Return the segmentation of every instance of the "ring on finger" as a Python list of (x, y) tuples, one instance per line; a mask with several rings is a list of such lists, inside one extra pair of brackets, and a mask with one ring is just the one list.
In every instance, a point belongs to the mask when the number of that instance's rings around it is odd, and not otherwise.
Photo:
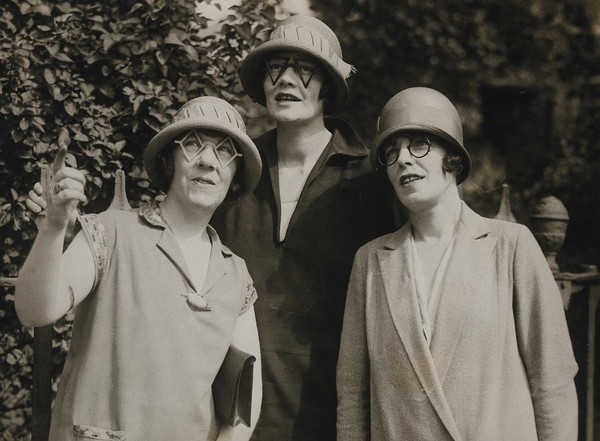
[(61, 183), (56, 183), (54, 187), (54, 193), (57, 194), (61, 191), (62, 187)]

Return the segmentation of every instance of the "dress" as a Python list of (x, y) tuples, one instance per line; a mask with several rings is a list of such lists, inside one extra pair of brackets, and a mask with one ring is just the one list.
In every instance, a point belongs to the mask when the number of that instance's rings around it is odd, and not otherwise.
[(414, 276), (411, 272), (411, 228), (408, 223), (398, 231), (372, 241), (357, 252), (349, 287), (338, 368), (338, 437), (340, 441), (375, 440), (504, 441), (577, 440), (577, 398), (573, 381), (577, 370), (559, 291), (545, 258), (530, 231), (523, 225), (480, 217), (463, 203), (455, 241), (433, 320), (431, 344), (424, 337)]
[(222, 245), (216, 232), (209, 226), (208, 230), (212, 245), (208, 273), (201, 291), (212, 310), (193, 310), (187, 303), (185, 294), (197, 292), (190, 277), (176, 239), (164, 223), (157, 205), (153, 204), (134, 211), (107, 211), (97, 215), (87, 215), (81, 225), (94, 252), (98, 277), (91, 293), (77, 306), (73, 328), (73, 338), (62, 375), (51, 424), (50, 440), (58, 441), (90, 439), (140, 441), (167, 441), (214, 440), (218, 432), (212, 399), (211, 385), (230, 345), (237, 317), (254, 303), (256, 293), (244, 262)]
[(213, 224), (227, 245), (245, 260), (260, 295), (255, 307), (261, 350), (263, 374), (263, 401), (260, 418), (253, 439), (265, 440), (303, 440), (318, 441), (335, 439), (335, 411), (336, 407), (335, 370), (347, 284), (354, 255), (358, 248), (369, 240), (394, 229), (395, 221), (390, 207), (393, 196), (381, 177), (369, 173), (369, 151), (344, 121), (325, 119), (333, 137), (308, 177), (290, 222), (285, 240), (278, 241), (280, 207), (279, 200), (276, 139), (275, 129), (255, 140), (263, 160), (263, 172), (255, 192), (233, 206), (221, 206), (213, 218)]

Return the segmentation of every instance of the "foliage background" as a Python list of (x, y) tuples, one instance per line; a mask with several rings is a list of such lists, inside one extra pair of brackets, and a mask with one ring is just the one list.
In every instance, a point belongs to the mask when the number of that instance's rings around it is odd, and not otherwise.
[[(519, 222), (527, 223), (532, 206), (544, 195), (553, 194), (564, 202), (571, 217), (565, 246), (558, 258), (562, 268), (570, 269), (581, 263), (600, 263), (600, 143), (600, 6), (597, 0), (470, 0), (439, 2), (434, 0), (322, 0), (312, 2), (315, 14), (326, 21), (340, 37), (345, 57), (359, 69), (350, 81), (351, 95), (347, 110), (340, 115), (351, 122), (366, 142), (373, 137), (377, 114), (389, 97), (405, 87), (423, 85), (439, 89), (455, 102), (464, 121), (466, 142), (474, 161), (474, 176), (462, 186), (465, 199), (480, 213), (493, 216), (497, 210), (501, 183), (510, 183), (512, 208)], [(135, 206), (156, 196), (142, 167), (141, 154), (147, 142), (186, 99), (203, 94), (218, 95), (234, 103), (248, 119), (250, 133), (257, 136), (269, 123), (261, 109), (245, 99), (237, 78), (238, 63), (253, 46), (266, 38), (277, 14), (281, 14), (279, 0), (245, 0), (217, 25), (196, 12), (194, 0), (23, 0), (5, 0), (0, 17), (0, 254), (2, 261), (0, 276), (15, 277), (36, 233), (35, 226), (26, 219), (24, 202), (27, 192), (39, 178), (41, 165), (52, 159), (60, 141), (69, 144), (69, 161), (86, 171), (88, 202), (85, 212), (105, 210), (112, 197), (115, 170), (125, 170), (129, 201)], [(0, 286), (0, 439), (28, 440), (31, 426), (30, 399), (32, 361), (31, 330), (21, 328), (15, 315), (12, 288)], [(55, 326), (53, 371), (56, 380), (68, 348), (70, 325), (66, 319)]]

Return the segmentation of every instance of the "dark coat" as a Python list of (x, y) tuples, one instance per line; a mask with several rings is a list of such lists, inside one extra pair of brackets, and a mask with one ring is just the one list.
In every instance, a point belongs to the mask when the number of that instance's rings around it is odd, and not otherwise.
[(334, 135), (308, 177), (289, 225), (285, 240), (278, 241), (280, 208), (275, 130), (268, 132), (256, 140), (263, 162), (263, 172), (256, 191), (235, 205), (223, 206), (211, 221), (228, 247), (245, 259), (259, 295), (255, 307), (262, 355), (264, 395), (260, 420), (254, 438), (261, 440), (334, 440), (336, 411), (335, 371), (347, 285), (355, 252), (359, 247), (375, 237), (394, 230), (396, 226), (391, 208), (394, 196), (382, 178), (369, 172), (369, 151), (350, 127), (341, 120), (325, 120)]

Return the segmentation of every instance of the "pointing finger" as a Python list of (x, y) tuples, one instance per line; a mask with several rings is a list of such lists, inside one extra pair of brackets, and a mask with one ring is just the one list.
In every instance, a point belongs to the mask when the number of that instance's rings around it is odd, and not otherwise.
[(61, 147), (58, 151), (56, 156), (52, 164), (52, 170), (53, 174), (56, 174), (59, 170), (65, 166), (65, 160), (67, 153), (67, 147)]

